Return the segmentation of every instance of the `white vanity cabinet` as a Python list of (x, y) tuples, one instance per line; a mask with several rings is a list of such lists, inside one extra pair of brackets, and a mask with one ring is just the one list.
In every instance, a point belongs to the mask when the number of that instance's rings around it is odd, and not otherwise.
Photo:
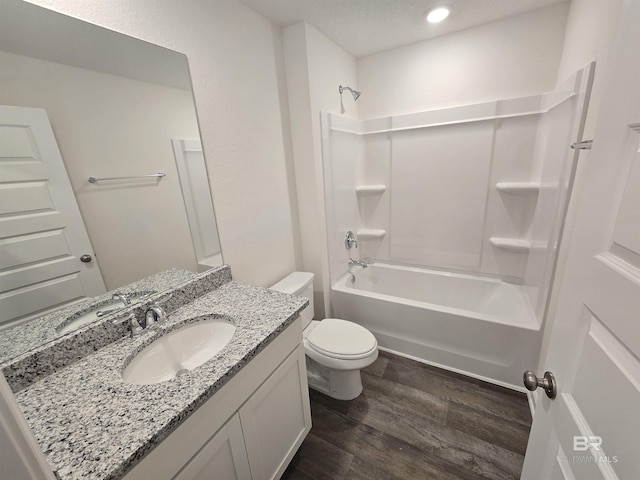
[(279, 478), (311, 428), (311, 420), (301, 322), (298, 318), (196, 411), (127, 474), (125, 480), (169, 479), (180, 480), (233, 480), (267, 480)]
[(293, 455), (311, 427), (311, 421), (307, 386), (304, 347), (300, 345), (259, 388), (239, 410), (240, 420), (253, 480), (268, 480), (280, 477)]
[(178, 480), (210, 480), (216, 478), (232, 480), (239, 480), (251, 478), (251, 473), (243, 438), (239, 415), (235, 414), (202, 448), (183, 468), (173, 479)]

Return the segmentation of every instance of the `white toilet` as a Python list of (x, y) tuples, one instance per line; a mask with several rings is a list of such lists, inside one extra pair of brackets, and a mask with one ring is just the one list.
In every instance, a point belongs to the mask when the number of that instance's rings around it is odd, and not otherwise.
[(352, 400), (362, 393), (360, 370), (374, 362), (378, 355), (378, 343), (372, 333), (365, 328), (352, 322), (333, 318), (328, 318), (321, 321), (314, 321), (313, 284), (314, 274), (305, 272), (293, 272), (270, 288), (274, 290), (304, 297), (309, 300), (309, 306), (305, 308), (301, 314), (303, 325), (304, 346), (306, 355), (309, 387), (340, 400)]

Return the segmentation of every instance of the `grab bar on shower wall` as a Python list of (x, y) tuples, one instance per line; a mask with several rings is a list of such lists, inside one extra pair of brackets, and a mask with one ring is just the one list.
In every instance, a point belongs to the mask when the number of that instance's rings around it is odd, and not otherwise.
[(163, 177), (167, 175), (162, 172), (146, 175), (131, 176), (121, 177), (97, 178), (92, 176), (87, 179), (91, 183), (97, 183), (100, 181), (104, 181), (123, 180), (143, 178), (156, 177)]

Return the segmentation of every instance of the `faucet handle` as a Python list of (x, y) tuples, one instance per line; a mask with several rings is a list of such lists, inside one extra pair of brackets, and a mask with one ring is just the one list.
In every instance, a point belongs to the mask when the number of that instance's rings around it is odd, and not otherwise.
[(136, 318), (135, 314), (131, 314), (130, 318), (131, 332), (131, 337), (134, 338), (138, 336), (142, 333), (144, 329), (137, 318)]
[(144, 328), (148, 328), (152, 327), (156, 322), (157, 324), (157, 318), (155, 313), (150, 309), (148, 309), (145, 313), (145, 323)]
[(159, 305), (154, 303), (150, 305), (147, 309), (145, 313), (145, 319), (146, 323), (145, 328), (148, 328), (157, 323), (164, 321), (167, 317), (165, 310)]
[(358, 243), (354, 234), (350, 229), (346, 234), (345, 237), (345, 246), (349, 251), (354, 245), (357, 249), (357, 243)]

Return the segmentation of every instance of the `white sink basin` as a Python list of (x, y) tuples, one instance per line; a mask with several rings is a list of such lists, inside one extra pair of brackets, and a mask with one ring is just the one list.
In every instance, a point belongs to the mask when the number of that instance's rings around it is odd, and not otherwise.
[(176, 330), (162, 336), (138, 353), (126, 367), (122, 375), (125, 382), (140, 385), (164, 382), (201, 365), (214, 356), (231, 340), (236, 328), (230, 320), (223, 318), (215, 318), (205, 317), (206, 319), (187, 324)]

